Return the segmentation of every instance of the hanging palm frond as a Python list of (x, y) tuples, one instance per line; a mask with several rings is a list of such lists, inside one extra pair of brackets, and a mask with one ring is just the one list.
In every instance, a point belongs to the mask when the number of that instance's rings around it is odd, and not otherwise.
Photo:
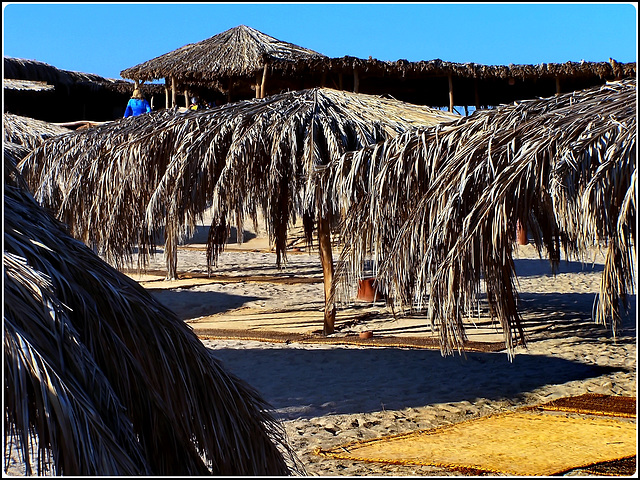
[(544, 248), (553, 266), (559, 262), (561, 245), (568, 254), (583, 258), (591, 245), (605, 245), (608, 249), (597, 320), (603, 323), (610, 317), (615, 333), (618, 299), (625, 298), (632, 282), (635, 235), (636, 81), (623, 81), (592, 89), (475, 112), (464, 119), (404, 134), (357, 152), (346, 153), (332, 168), (330, 190), (336, 193), (336, 207), (349, 212), (342, 229), (344, 249), (336, 278), (350, 284), (360, 274), (365, 257), (371, 255), (378, 267), (378, 279), (392, 291), (400, 304), (429, 309), (431, 321), (439, 329), (443, 354), (462, 348), (466, 338), (462, 320), (479, 301), (481, 280), (485, 283), (491, 315), (500, 321), (509, 351), (524, 338), (518, 313), (512, 252), (517, 222), (526, 225), (540, 253)]
[(134, 281), (110, 267), (82, 243), (66, 235), (66, 227), (50, 216), (21, 184), (19, 174), (5, 155), (4, 243), (3, 261), (5, 292), (4, 304), (5, 466), (10, 444), (18, 446), (28, 474), (34, 471), (30, 458), (36, 458), (35, 473), (63, 475), (242, 475), (255, 476), (303, 473), (303, 469), (287, 444), (283, 426), (275, 420), (269, 407), (254, 389), (225, 370), (198, 339), (193, 331)]

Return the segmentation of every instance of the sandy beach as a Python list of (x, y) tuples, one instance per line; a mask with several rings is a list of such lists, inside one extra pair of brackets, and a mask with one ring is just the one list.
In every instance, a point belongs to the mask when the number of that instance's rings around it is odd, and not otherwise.
[[(399, 345), (410, 337), (436, 338), (423, 317), (394, 317), (383, 303), (358, 300), (354, 289), (352, 302), (339, 308), (333, 344), (249, 340), (265, 331), (297, 333), (314, 337), (321, 331), (323, 302), (322, 271), (317, 253), (291, 250), (286, 268), (278, 272), (266, 238), (257, 235), (241, 245), (229, 243), (211, 277), (206, 279), (205, 253), (196, 236), (179, 249), (178, 268), (181, 279), (174, 282), (163, 281), (163, 255), (155, 256), (150, 266), (158, 275), (133, 276), (193, 327), (207, 347), (232, 372), (256, 388), (273, 407), (286, 426), (290, 442), (312, 476), (424, 476), (462, 475), (442, 467), (398, 465), (330, 459), (313, 453), (350, 442), (445, 425), (587, 393), (636, 397), (637, 375), (635, 294), (631, 300), (633, 307), (614, 339), (610, 329), (591, 322), (590, 314), (603, 267), (603, 256), (595, 250), (591, 264), (562, 260), (558, 274), (552, 275), (548, 261), (539, 257), (533, 245), (519, 246), (516, 255), (520, 298), (528, 344), (518, 348), (512, 362), (505, 351), (481, 352), (476, 350), (444, 357), (437, 348), (363, 346), (338, 343), (363, 331), (372, 330), (375, 337), (394, 337)], [(501, 330), (482, 317), (474, 319), (468, 331), (469, 339), (489, 344), (503, 340)], [(210, 335), (212, 330), (245, 330), (246, 339), (228, 339)], [(579, 469), (567, 474), (580, 475)]]
[[(229, 243), (211, 276), (207, 276), (205, 248), (199, 233), (179, 247), (178, 260), (179, 281), (164, 281), (164, 261), (161, 248), (152, 259), (146, 274), (128, 273), (192, 327), (209, 350), (228, 370), (255, 387), (273, 407), (276, 415), (284, 423), (290, 442), (310, 476), (461, 476), (465, 473), (436, 466), (391, 464), (334, 459), (316, 454), (319, 448), (324, 450), (351, 442), (442, 426), (587, 393), (635, 397), (637, 393), (636, 297), (631, 298), (633, 306), (614, 339), (610, 329), (590, 322), (590, 314), (603, 267), (603, 255), (594, 251), (593, 264), (562, 260), (558, 274), (553, 277), (547, 260), (540, 259), (533, 245), (518, 246), (516, 259), (521, 307), (528, 343), (526, 347), (518, 347), (512, 362), (505, 351), (470, 351), (443, 357), (438, 349), (403, 346), (403, 340), (437, 338), (421, 316), (394, 317), (382, 301), (373, 303), (357, 299), (355, 288), (352, 303), (340, 305), (332, 344), (312, 342), (321, 333), (323, 302), (322, 272), (318, 255), (294, 246), (289, 253), (287, 267), (278, 271), (266, 237), (250, 234), (244, 244)], [(491, 346), (502, 341), (502, 332), (481, 315), (469, 324), (468, 339)], [(395, 339), (396, 345), (384, 346), (347, 344), (348, 339), (370, 329), (376, 338)], [(224, 337), (223, 331), (245, 332), (241, 339)], [(268, 332), (285, 334), (284, 341), (269, 337)], [(310, 340), (305, 342), (286, 339), (295, 334)], [(588, 473), (577, 468), (566, 475), (584, 475)], [(8, 474), (19, 474), (19, 465), (13, 465)]]

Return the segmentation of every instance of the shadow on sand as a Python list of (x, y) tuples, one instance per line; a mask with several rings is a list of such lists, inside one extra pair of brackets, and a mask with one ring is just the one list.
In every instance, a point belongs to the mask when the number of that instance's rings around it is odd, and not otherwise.
[(594, 378), (619, 369), (587, 365), (547, 356), (518, 354), (511, 364), (505, 353), (467, 353), (465, 357), (457, 356), (443, 357), (438, 350), (412, 350), (392, 348), (348, 349), (335, 347), (330, 349), (249, 348), (212, 350), (213, 356), (222, 362), (225, 368), (250, 384), (286, 419), (314, 417), (331, 413), (340, 414), (366, 413), (386, 409), (393, 410), (466, 400), (472, 402), (478, 398), (496, 400), (513, 398), (542, 386)]

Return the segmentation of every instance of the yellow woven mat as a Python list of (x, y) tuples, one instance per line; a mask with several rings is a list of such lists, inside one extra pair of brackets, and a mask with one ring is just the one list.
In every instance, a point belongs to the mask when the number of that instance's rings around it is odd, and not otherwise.
[(327, 450), (317, 449), (316, 454), (334, 458), (374, 462), (438, 466), (456, 470), (508, 474), (522, 476), (538, 476), (555, 475), (588, 465), (635, 456), (637, 447), (635, 422), (603, 417), (576, 417), (525, 410), (512, 413), (495, 415), (434, 429), (417, 431), (402, 435), (394, 435), (361, 442), (354, 442)]

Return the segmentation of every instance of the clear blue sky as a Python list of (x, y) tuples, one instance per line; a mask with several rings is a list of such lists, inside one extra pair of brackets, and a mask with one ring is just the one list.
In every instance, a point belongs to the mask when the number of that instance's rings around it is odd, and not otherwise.
[(493, 3), (198, 3), (179, 4), (165, 3), (9, 3), (3, 3), (3, 56), (41, 61), (61, 69), (95, 74), (110, 78), (120, 78), (120, 71), (191, 43), (196, 43), (236, 26), (244, 24), (281, 40), (314, 50), (331, 57), (351, 56), (384, 60), (406, 59), (412, 61), (439, 59), (452, 62), (471, 62), (488, 65), (559, 63), (570, 61), (607, 61), (611, 57), (620, 62), (635, 62), (637, 58), (637, 3)]

